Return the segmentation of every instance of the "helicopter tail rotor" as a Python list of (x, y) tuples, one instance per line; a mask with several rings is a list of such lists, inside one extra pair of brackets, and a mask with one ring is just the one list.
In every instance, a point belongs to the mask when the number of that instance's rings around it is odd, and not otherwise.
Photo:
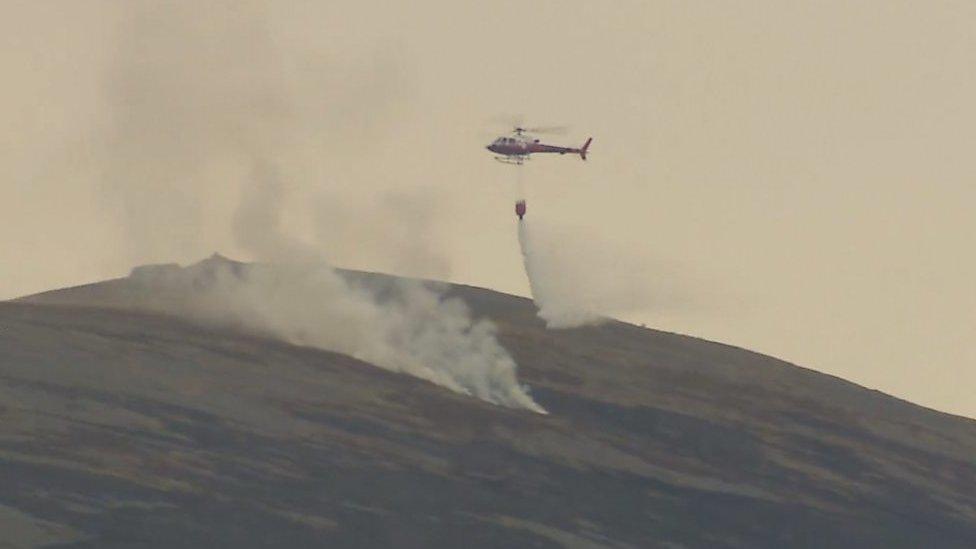
[(592, 141), (592, 137), (589, 137), (583, 145), (579, 150), (580, 158), (585, 161), (588, 149)]

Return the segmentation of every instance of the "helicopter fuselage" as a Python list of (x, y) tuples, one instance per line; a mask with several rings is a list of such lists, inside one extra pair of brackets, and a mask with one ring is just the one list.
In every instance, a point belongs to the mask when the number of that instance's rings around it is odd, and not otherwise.
[(578, 148), (557, 146), (542, 143), (538, 140), (522, 135), (517, 135), (510, 137), (500, 137), (487, 146), (485, 149), (508, 158), (523, 159), (534, 153), (570, 154), (578, 154), (585, 161), (588, 147), (592, 139), (588, 139), (584, 145)]

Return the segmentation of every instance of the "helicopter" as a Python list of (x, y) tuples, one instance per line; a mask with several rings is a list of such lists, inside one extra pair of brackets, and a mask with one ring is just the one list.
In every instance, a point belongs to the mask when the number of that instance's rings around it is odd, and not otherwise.
[(545, 129), (528, 129), (521, 127), (515, 127), (511, 136), (499, 137), (485, 148), (498, 155), (494, 158), (501, 162), (510, 164), (521, 165), (525, 160), (529, 159), (529, 155), (535, 153), (578, 154), (585, 162), (589, 145), (592, 141), (592, 137), (588, 138), (584, 144), (578, 148), (557, 146), (541, 143), (539, 139), (533, 137), (528, 133), (544, 133)]

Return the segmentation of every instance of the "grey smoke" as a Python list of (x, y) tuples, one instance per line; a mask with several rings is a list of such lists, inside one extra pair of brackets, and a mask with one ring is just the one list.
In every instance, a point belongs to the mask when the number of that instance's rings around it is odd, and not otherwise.
[(210, 305), (216, 320), (241, 322), (294, 343), (338, 351), (391, 370), (406, 373), (497, 404), (545, 413), (517, 381), (515, 362), (495, 337), (495, 326), (487, 320), (473, 320), (463, 301), (445, 298), (430, 287), (418, 281), (402, 280), (383, 298), (366, 287), (351, 285), (320, 257), (315, 250), (282, 232), (282, 187), (272, 166), (256, 161), (252, 178), (243, 190), (242, 203), (235, 217), (235, 232), (244, 247), (273, 266), (249, 268), (242, 276), (223, 276)]
[[(362, 139), (364, 132), (381, 132), (381, 115), (395, 107), (398, 77), (383, 54), (362, 73), (330, 78), (327, 65), (319, 64), (291, 74), (280, 60), (265, 9), (257, 3), (213, 3), (207, 9), (227, 12), (225, 17), (199, 18), (197, 2), (127, 2), (114, 60), (106, 72), (107, 101), (110, 105), (102, 170), (106, 205), (118, 217), (132, 261), (164, 261), (200, 255), (219, 246), (220, 237), (208, 242), (205, 236), (226, 232), (258, 264), (240, 269), (217, 265), (203, 295), (153, 305), (170, 312), (221, 325), (233, 325), (295, 343), (348, 354), (389, 370), (406, 373), (493, 403), (545, 413), (517, 380), (515, 362), (495, 338), (495, 327), (489, 321), (472, 319), (465, 305), (420, 282), (402, 282), (383, 294), (347, 281), (329, 263), (328, 251), (294, 235), (293, 221), (304, 212), (313, 217), (317, 242), (337, 242), (331, 230), (350, 241), (357, 223), (367, 223), (376, 212), (364, 208), (357, 219), (288, 207), (288, 192), (329, 161), (322, 154), (344, 154), (343, 143)], [(409, 206), (399, 211), (386, 243), (382, 233), (372, 235), (382, 249), (399, 250), (403, 241), (411, 242), (410, 259), (422, 256), (425, 245), (426, 201), (398, 197)], [(342, 199), (320, 189), (317, 200)], [(237, 209), (221, 211), (236, 194)], [(389, 201), (380, 210), (393, 208)]]
[[(241, 178), (246, 178), (254, 157), (274, 163), (297, 203), (317, 207), (289, 211), (289, 230), (314, 233), (315, 241), (330, 247), (330, 255), (346, 258), (368, 251), (361, 264), (427, 276), (449, 276), (450, 266), (429, 230), (439, 217), (436, 201), (411, 181), (347, 181), (334, 160), (369, 162), (386, 140), (398, 118), (408, 111), (411, 75), (395, 44), (380, 43), (357, 49), (331, 50), (326, 33), (292, 34), (292, 11), (261, 2), (217, 0), (206, 5), (182, 0), (164, 3), (135, 0), (107, 6), (106, 19), (118, 22), (107, 44), (108, 62), (102, 72), (103, 108), (94, 135), (102, 201), (119, 228), (121, 264), (190, 260), (227, 245), (233, 236), (229, 230)], [(377, 227), (403, 241), (395, 244), (377, 237)], [(407, 204), (393, 212), (394, 202)]]
[(340, 196), (319, 194), (314, 201), (315, 216), (313, 222), (314, 239), (316, 243), (329, 250), (342, 250), (343, 257), (360, 265), (382, 266), (408, 276), (444, 279), (450, 277), (450, 263), (441, 251), (444, 246), (434, 220), (436, 216), (433, 212), (447, 210), (445, 197), (434, 188), (417, 188), (409, 190), (377, 190), (364, 198), (361, 193)]

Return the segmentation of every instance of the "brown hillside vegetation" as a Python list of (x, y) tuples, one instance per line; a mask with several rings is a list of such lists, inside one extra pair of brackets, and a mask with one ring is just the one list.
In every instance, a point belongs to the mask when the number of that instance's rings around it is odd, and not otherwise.
[[(339, 354), (290, 344), (228, 327), (207, 326), (158, 312), (138, 276), (0, 303), (0, 546), (127, 547), (851, 547), (976, 547), (976, 421), (932, 411), (850, 383), (739, 348), (616, 322), (573, 330), (546, 331), (529, 300), (471, 287), (451, 285), (446, 292), (464, 300), (475, 315), (493, 320), (500, 341), (518, 363), (518, 376), (549, 415), (498, 406)], [(343, 273), (373, 287), (395, 292), (390, 276)], [(172, 272), (197, 277), (207, 262)]]

